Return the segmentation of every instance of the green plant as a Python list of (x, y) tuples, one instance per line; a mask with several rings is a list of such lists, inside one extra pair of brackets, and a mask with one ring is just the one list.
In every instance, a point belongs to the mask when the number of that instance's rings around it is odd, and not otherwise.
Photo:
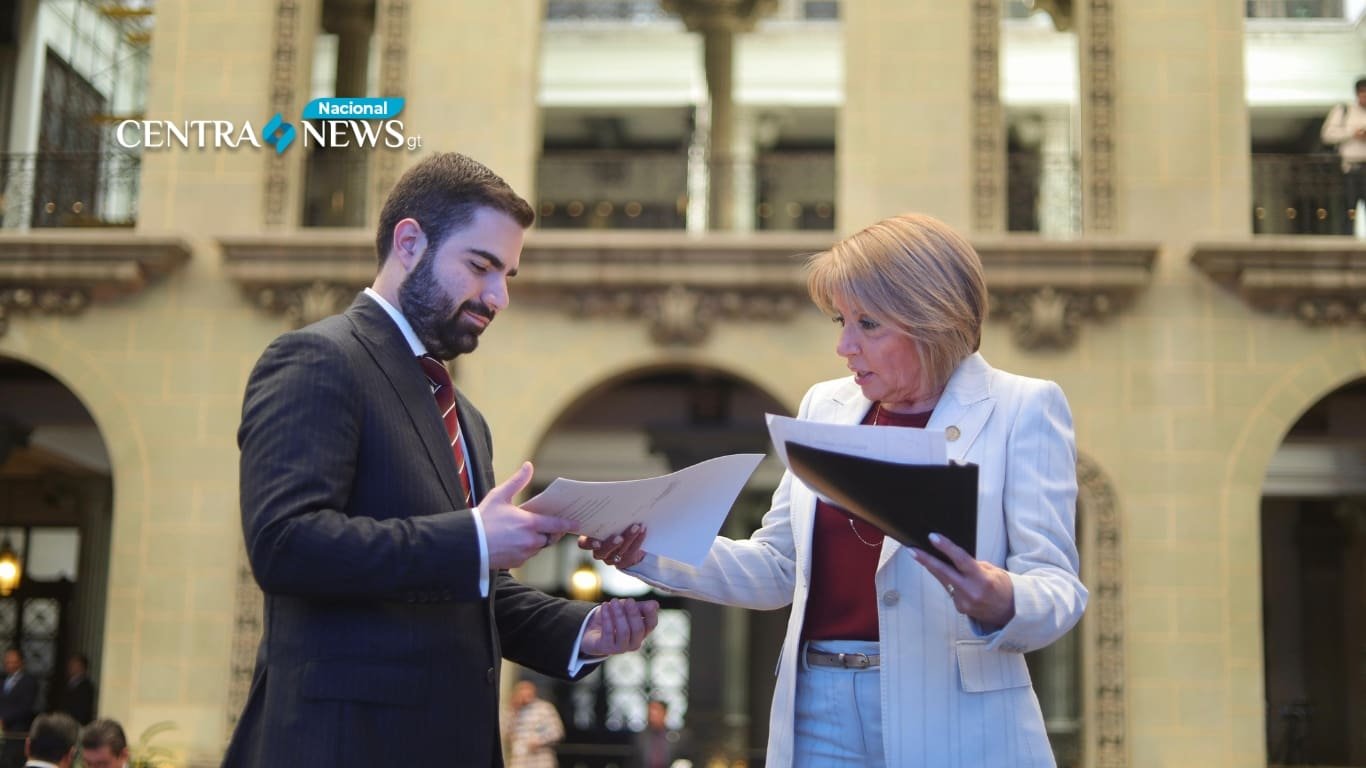
[(135, 744), (130, 745), (130, 760), (127, 768), (176, 768), (174, 751), (163, 745), (151, 743), (161, 734), (178, 729), (175, 723), (170, 721), (161, 721), (148, 726), (140, 735)]

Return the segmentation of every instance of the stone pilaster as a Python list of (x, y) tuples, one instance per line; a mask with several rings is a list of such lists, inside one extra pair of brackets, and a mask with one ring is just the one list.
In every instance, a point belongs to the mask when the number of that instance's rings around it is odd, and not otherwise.
[(838, 123), (838, 169), (839, 231), (849, 233), (884, 217), (908, 211), (926, 212), (966, 231), (973, 222), (972, 198), (973, 84), (973, 3), (924, 0), (862, 0), (841, 5), (845, 44), (845, 100)]

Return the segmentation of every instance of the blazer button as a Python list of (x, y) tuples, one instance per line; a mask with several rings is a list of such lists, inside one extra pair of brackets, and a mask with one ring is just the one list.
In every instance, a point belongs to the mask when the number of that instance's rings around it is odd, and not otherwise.
[(487, 681), (491, 686), (495, 681), (495, 671), (493, 667), (487, 668), (486, 677)]
[(945, 437), (948, 442), (955, 442), (961, 435), (960, 429), (956, 426), (950, 425), (945, 430)]
[(890, 590), (884, 593), (882, 601), (885, 606), (892, 607), (898, 604), (900, 599), (899, 592), (895, 590)]

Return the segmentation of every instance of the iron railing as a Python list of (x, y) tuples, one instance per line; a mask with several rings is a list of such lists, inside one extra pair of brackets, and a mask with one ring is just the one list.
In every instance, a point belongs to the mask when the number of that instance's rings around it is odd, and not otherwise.
[[(549, 0), (546, 7), (546, 21), (551, 22), (606, 22), (646, 24), (679, 19), (674, 15), (664, 10), (658, 0)], [(776, 10), (769, 18), (782, 20), (831, 21), (840, 18), (840, 0), (787, 0), (780, 3)]]
[(1040, 152), (1012, 152), (1007, 155), (1006, 210), (1007, 230), (1017, 232), (1037, 232), (1047, 236), (1068, 236), (1080, 233), (1082, 224), (1082, 204), (1079, 157), (1068, 153)]
[(1252, 227), (1255, 234), (1351, 234), (1353, 230), (1353, 215), (1348, 211), (1341, 161), (1337, 155), (1329, 153), (1291, 155), (1277, 154), (1253, 154), (1251, 163), (1252, 189)]
[(125, 152), (48, 152), (23, 154), (0, 154), (0, 221), (5, 229), (61, 227), (130, 227), (136, 222), (139, 188), (140, 156)]
[(549, 0), (546, 7), (546, 20), (550, 22), (616, 22), (640, 24), (654, 23), (677, 18), (662, 9), (658, 0)]
[[(540, 225), (545, 228), (582, 229), (684, 229), (710, 219), (711, 229), (776, 230), (827, 230), (835, 228), (835, 164), (833, 152), (772, 153), (761, 155), (753, 163), (710, 163), (691, 161), (683, 150), (666, 152), (598, 151), (543, 155), (537, 166), (537, 188)], [(698, 195), (707, 195), (708, 200), (698, 201)]]
[(1246, 18), (1326, 19), (1344, 19), (1344, 0), (1246, 0)]

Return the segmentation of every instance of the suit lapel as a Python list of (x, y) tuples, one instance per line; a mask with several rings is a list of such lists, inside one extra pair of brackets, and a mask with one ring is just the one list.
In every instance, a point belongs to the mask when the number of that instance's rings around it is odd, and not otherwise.
[(948, 457), (951, 461), (962, 461), (977, 438), (994, 409), (996, 401), (990, 392), (989, 381), (990, 368), (980, 354), (974, 354), (962, 362), (951, 377), (927, 425), (928, 429), (946, 430)]
[(428, 383), (419, 363), (411, 353), (408, 343), (394, 322), (378, 304), (363, 295), (356, 299), (345, 314), (352, 324), (354, 333), (389, 383), (410, 419), (424, 446), (453, 508), (458, 509), (464, 507), (458, 476), (448, 439)]

